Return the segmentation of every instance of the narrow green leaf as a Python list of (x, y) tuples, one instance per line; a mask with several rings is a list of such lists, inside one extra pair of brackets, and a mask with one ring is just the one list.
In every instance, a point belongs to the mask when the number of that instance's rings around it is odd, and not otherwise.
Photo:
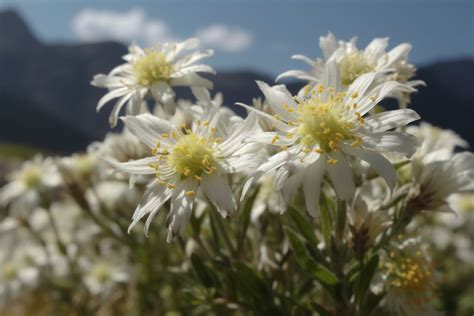
[(191, 262), (194, 269), (198, 278), (202, 284), (206, 287), (211, 287), (215, 285), (215, 280), (211, 272), (206, 266), (202, 260), (198, 255), (193, 253), (191, 256)]
[(378, 295), (373, 293), (374, 292), (369, 292), (365, 299), (363, 307), (361, 309), (361, 315), (371, 315), (371, 314), (378, 305), (385, 295), (385, 293), (382, 293)]
[(377, 269), (379, 262), (379, 256), (377, 255), (373, 255), (368, 262), (363, 268), (357, 291), (359, 296), (359, 297), (363, 298), (367, 292), (369, 288), (370, 284)]
[(312, 224), (311, 223), (310, 219), (305, 218), (299, 211), (294, 208), (290, 206), (289, 206), (287, 211), (289, 215), (299, 230), (299, 231), (311, 245), (315, 247), (318, 245), (318, 241), (314, 233), (314, 228)]
[(241, 229), (239, 229), (237, 249), (238, 253), (240, 253), (243, 247), (246, 236), (246, 234), (250, 221), (252, 207), (259, 190), (255, 190), (255, 191), (252, 195), (246, 202), (244, 208), (239, 212), (239, 216), (237, 220), (238, 221), (237, 226)]
[(335, 287), (337, 285), (338, 281), (337, 277), (328, 270), (319, 264), (310, 257), (303, 243), (300, 239), (295, 232), (288, 227), (284, 227), (285, 231), (288, 237), (293, 251), (295, 255), (297, 261), (303, 269), (307, 271), (324, 287), (334, 293)]
[(273, 303), (273, 298), (271, 290), (264, 280), (260, 273), (241, 262), (237, 262), (235, 265), (236, 269), (234, 286), (237, 288), (241, 298), (252, 305), (252, 309), (256, 311), (258, 315), (276, 315), (280, 314)]
[(326, 246), (329, 248), (331, 237), (331, 221), (329, 204), (325, 196), (323, 194), (321, 197), (320, 214), (321, 212), (321, 230), (322, 230)]

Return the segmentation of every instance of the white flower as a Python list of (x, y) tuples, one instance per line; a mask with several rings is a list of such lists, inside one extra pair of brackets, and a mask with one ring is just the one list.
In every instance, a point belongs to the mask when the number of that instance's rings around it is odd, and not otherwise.
[[(303, 97), (292, 97), (283, 85), (271, 87), (262, 82), (258, 83), (265, 96), (274, 116), (252, 109), (262, 117), (270, 121), (276, 131), (259, 133), (250, 137), (247, 141), (278, 146), (282, 151), (274, 155), (251, 174), (243, 190), (243, 195), (259, 177), (277, 168), (275, 183), (276, 190), (282, 190), (284, 200), (287, 204), (298, 188), (302, 186), (308, 212), (315, 217), (319, 202), (319, 194), (323, 175), (326, 170), (337, 194), (340, 198), (348, 201), (352, 199), (355, 189), (351, 167), (351, 157), (356, 157), (369, 163), (385, 180), (392, 189), (396, 181), (396, 173), (391, 163), (377, 152), (398, 152), (410, 156), (415, 152), (418, 142), (413, 136), (401, 132), (389, 130), (402, 126), (419, 118), (414, 111), (406, 109), (385, 112), (365, 117), (366, 113), (370, 110), (386, 96), (394, 91), (412, 91), (411, 87), (393, 81), (374, 86), (373, 83), (377, 75), (372, 73), (361, 76), (353, 82), (346, 92), (341, 92), (338, 67), (335, 62), (330, 62), (325, 69), (321, 83), (312, 90), (308, 89)], [(249, 109), (253, 108), (243, 105)]]
[(451, 159), (454, 154), (455, 147), (467, 148), (469, 147), (468, 143), (453, 131), (437, 127), (425, 122), (421, 122), (420, 126), (411, 126), (407, 128), (406, 132), (418, 137), (423, 140), (422, 144), (413, 157), (414, 159), (423, 161), (426, 163), (433, 161), (447, 160)]
[(274, 188), (275, 175), (273, 173), (261, 177), (258, 182), (259, 186), (258, 192), (253, 203), (251, 211), (251, 221), (254, 223), (258, 222), (258, 219), (263, 215), (265, 211), (269, 211), (271, 213), (275, 213), (282, 214), (285, 210), (285, 206), (282, 200), (282, 196)]
[(195, 48), (200, 42), (196, 39), (189, 39), (183, 42), (159, 44), (150, 49), (143, 49), (134, 45), (129, 47), (129, 53), (123, 57), (126, 63), (116, 67), (108, 74), (99, 74), (95, 76), (92, 82), (94, 86), (106, 88), (110, 91), (101, 98), (97, 106), (97, 110), (101, 109), (105, 104), (114, 99), (118, 98), (112, 111), (109, 120), (112, 127), (116, 125), (119, 112), (124, 105), (128, 103), (127, 115), (139, 115), (144, 100), (150, 94), (156, 102), (165, 106), (169, 103), (174, 103), (174, 97), (173, 86), (185, 86), (212, 89), (212, 82), (196, 74), (200, 72), (214, 73), (213, 69), (206, 65), (194, 63), (204, 58), (211, 56), (213, 52), (209, 50), (197, 51), (181, 58), (182, 51)]
[(357, 256), (362, 257), (369, 248), (372, 247), (376, 239), (390, 224), (387, 214), (382, 211), (376, 211), (370, 210), (364, 200), (359, 195), (355, 200), (352, 209), (348, 214), (350, 234), (350, 240), (351, 246)]
[(167, 200), (171, 200), (171, 207), (168, 216), (169, 228), (168, 241), (184, 229), (192, 209), (197, 190), (201, 189), (206, 196), (223, 216), (233, 215), (237, 208), (235, 198), (228, 182), (228, 175), (253, 167), (258, 160), (258, 156), (254, 153), (257, 149), (255, 145), (242, 143), (246, 138), (257, 130), (258, 126), (255, 115), (251, 115), (242, 123), (231, 130), (219, 124), (220, 116), (218, 111), (206, 111), (200, 120), (195, 120), (189, 130), (185, 125), (179, 126), (146, 113), (135, 117), (127, 116), (123, 120), (128, 129), (152, 150), (150, 156), (139, 160), (123, 163), (109, 162), (121, 171), (136, 175), (149, 175), (155, 178), (148, 185), (142, 201), (138, 206), (133, 216), (133, 220), (129, 229), (136, 225), (144, 216), (148, 216), (145, 226), (145, 233), (147, 234), (150, 223), (159, 210)]
[[(408, 81), (408, 79), (414, 76), (416, 70), (414, 66), (408, 63), (408, 55), (411, 49), (411, 45), (407, 43), (400, 44), (388, 52), (384, 51), (388, 45), (389, 38), (376, 38), (370, 42), (368, 46), (363, 50), (359, 50), (356, 45), (357, 37), (352, 38), (350, 42), (342, 41), (337, 41), (334, 35), (330, 33), (325, 37), (320, 37), (320, 47), (323, 53), (324, 61), (320, 59), (313, 60), (303, 55), (295, 55), (291, 58), (300, 60), (312, 67), (309, 71), (291, 70), (284, 73), (278, 76), (277, 80), (286, 77), (293, 77), (313, 83), (317, 83), (322, 80), (323, 72), (325, 63), (332, 61), (336, 62), (340, 71), (340, 84), (344, 87), (348, 87), (361, 75), (371, 72), (380, 72), (385, 74), (377, 79), (379, 82), (386, 81), (396, 81), (413, 86), (424, 83), (421, 81)], [(395, 91), (391, 96), (396, 97), (403, 102), (408, 102), (404, 95), (415, 90), (410, 91)]]
[(416, 161), (412, 161), (412, 173), (414, 188), (410, 195), (412, 195), (407, 207), (413, 211), (417, 212), (426, 211), (436, 211), (453, 212), (448, 202), (448, 198), (453, 194), (469, 192), (474, 192), (474, 154), (467, 152), (463, 152), (454, 155), (450, 160), (438, 161), (434, 161), (427, 163)]
[(439, 277), (427, 251), (419, 245), (419, 241), (412, 239), (408, 239), (401, 244), (398, 248), (390, 251), (389, 256), (385, 257), (382, 262), (382, 267), (383, 279), (385, 279), (385, 286), (387, 293), (384, 299), (384, 305), (388, 307), (393, 314), (402, 316), (407, 315), (441, 315), (434, 309), (433, 305), (436, 293), (436, 289)]
[(90, 144), (87, 149), (88, 153), (96, 157), (106, 157), (121, 162), (125, 162), (131, 159), (139, 159), (145, 157), (148, 153), (147, 147), (143, 144), (125, 128), (121, 133), (108, 133), (102, 142), (95, 142)]
[(98, 174), (100, 164), (95, 156), (85, 153), (86, 154), (79, 153), (81, 154), (74, 154), (69, 157), (64, 157), (58, 160), (58, 167), (66, 183), (75, 183), (79, 185), (84, 188), (91, 184)]
[(38, 205), (41, 201), (41, 195), (51, 193), (51, 191), (61, 184), (61, 178), (58, 172), (57, 167), (53, 160), (50, 157), (45, 159), (39, 155), (34, 157), (32, 161), (26, 161), (22, 166), (20, 170), (15, 172), (11, 175), (11, 181), (0, 190), (0, 204), (16, 203), (12, 208), (21, 212), (26, 212)]
[(21, 294), (21, 291), (27, 288), (32, 288), (36, 286), (38, 282), (40, 273), (40, 267), (44, 258), (42, 254), (42, 249), (25, 237), (20, 230), (15, 229), (0, 235), (0, 241), (2, 245), (0, 252), (0, 307), (8, 305), (9, 301)]
[(117, 284), (128, 282), (131, 276), (127, 268), (117, 262), (111, 262), (102, 260), (92, 263), (88, 262), (86, 265), (83, 261), (84, 269), (87, 271), (84, 276), (84, 283), (91, 293), (97, 295), (106, 296), (112, 293), (113, 289)]

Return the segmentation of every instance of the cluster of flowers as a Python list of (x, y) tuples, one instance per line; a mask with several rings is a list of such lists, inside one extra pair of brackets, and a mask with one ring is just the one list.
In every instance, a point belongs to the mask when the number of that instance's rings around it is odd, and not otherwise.
[[(324, 59), (313, 59), (300, 55), (292, 56), (310, 65), (310, 71), (290, 70), (276, 78), (292, 77), (305, 81), (304, 87), (293, 96), (283, 84), (271, 86), (263, 82), (257, 82), (265, 98), (255, 99), (252, 105), (239, 104), (249, 112), (247, 118), (241, 118), (222, 104), (222, 95), (211, 96), (212, 82), (198, 73), (214, 73), (213, 68), (196, 62), (213, 54), (208, 50), (183, 54), (199, 45), (194, 39), (178, 43), (167, 43), (148, 49), (131, 46), (123, 64), (106, 74), (95, 75), (92, 84), (109, 90), (98, 102), (98, 110), (111, 101), (115, 102), (110, 117), (110, 126), (116, 126), (122, 108), (126, 106), (126, 115), (120, 117), (126, 127), (122, 133), (108, 135), (104, 142), (91, 144), (86, 153), (64, 158), (36, 158), (25, 163), (1, 192), (1, 204), (9, 208), (0, 226), (0, 238), (11, 241), (0, 250), (3, 260), (0, 267), (0, 303), (8, 302), (25, 287), (33, 288), (42, 280), (41, 273), (63, 277), (74, 273), (92, 295), (107, 295), (112, 285), (131, 283), (134, 277), (131, 254), (114, 250), (113, 243), (97, 241), (104, 235), (113, 237), (115, 241), (127, 243), (128, 233), (144, 220), (144, 235), (148, 235), (155, 216), (166, 211), (167, 242), (184, 236), (193, 211), (209, 207), (225, 218), (232, 218), (239, 209), (239, 203), (254, 195), (251, 222), (258, 222), (265, 212), (284, 213), (290, 205), (304, 212), (310, 222), (321, 222), (321, 197), (342, 206), (347, 222), (342, 222), (342, 234), (356, 259), (363, 262), (367, 254), (379, 252), (382, 258), (372, 285), (373, 291), (387, 293), (382, 303), (401, 314), (433, 313), (432, 305), (437, 274), (419, 238), (423, 221), (412, 221), (420, 213), (428, 211), (454, 212), (460, 199), (472, 198), (474, 187), (474, 154), (467, 152), (455, 153), (455, 148), (468, 145), (458, 136), (423, 123), (419, 126), (406, 126), (420, 118), (416, 112), (408, 108), (411, 95), (424, 82), (412, 80), (416, 69), (408, 62), (409, 44), (402, 44), (387, 52), (388, 38), (376, 38), (363, 50), (357, 49), (356, 40), (339, 41), (331, 34), (319, 40)], [(189, 86), (197, 101), (178, 100), (173, 90), (177, 86)], [(387, 97), (398, 100), (399, 109), (386, 110), (380, 105)], [(122, 229), (123, 220), (134, 207), (132, 220), (127, 229)], [(273, 264), (262, 249), (262, 266)], [(328, 249), (327, 240), (317, 246), (321, 249)], [(314, 226), (315, 235), (323, 234)]]

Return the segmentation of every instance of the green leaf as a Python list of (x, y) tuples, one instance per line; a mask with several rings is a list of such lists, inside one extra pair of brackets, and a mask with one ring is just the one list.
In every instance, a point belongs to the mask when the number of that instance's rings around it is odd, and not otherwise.
[(287, 211), (292, 220), (293, 220), (299, 231), (305, 238), (309, 243), (315, 247), (318, 245), (318, 241), (314, 233), (314, 228), (312, 224), (311, 226), (311, 221), (303, 216), (299, 211), (294, 208), (290, 206), (289, 206)]
[[(237, 274), (242, 284), (246, 289), (251, 292), (253, 296), (258, 297), (264, 298), (268, 298), (269, 294), (268, 287), (259, 273), (245, 264), (241, 262), (236, 263)], [(246, 294), (251, 294), (247, 292)]]
[(331, 224), (330, 209), (329, 204), (326, 197), (323, 195), (321, 195), (321, 202), (322, 202), (320, 206), (321, 220), (321, 230), (322, 230), (326, 246), (329, 248), (330, 243), (331, 239)]
[(377, 295), (372, 292), (369, 292), (365, 299), (363, 307), (361, 309), (361, 315), (371, 315), (371, 314), (378, 305), (385, 295), (385, 293), (380, 293), (382, 294)]
[(191, 262), (194, 269), (198, 278), (202, 284), (206, 287), (212, 287), (216, 284), (216, 280), (212, 273), (207, 267), (202, 260), (198, 255), (193, 253), (191, 256)]
[(361, 274), (358, 288), (356, 289), (357, 293), (356, 293), (359, 297), (364, 298), (369, 288), (370, 284), (377, 269), (379, 262), (379, 255), (375, 255), (370, 258), (370, 259), (368, 263), (363, 267), (362, 274)]
[(238, 252), (239, 253), (240, 253), (243, 247), (245, 241), (246, 235), (247, 230), (250, 223), (251, 213), (252, 208), (257, 195), (259, 190), (255, 190), (255, 191), (252, 195), (246, 202), (244, 207), (242, 211), (239, 212), (239, 216), (237, 220), (237, 227), (239, 227), (238, 242), (237, 246)]
[(298, 236), (293, 230), (288, 227), (284, 227), (286, 234), (288, 237), (293, 251), (295, 255), (296, 259), (300, 266), (311, 274), (321, 285), (332, 293), (335, 293), (335, 288), (338, 283), (337, 277), (328, 270), (318, 263), (311, 258), (306, 248), (303, 243)]

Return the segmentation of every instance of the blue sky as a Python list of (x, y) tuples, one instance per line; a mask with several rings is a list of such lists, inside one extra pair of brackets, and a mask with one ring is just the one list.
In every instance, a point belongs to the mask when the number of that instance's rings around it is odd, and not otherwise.
[[(438, 0), (391, 1), (387, 0), (361, 1), (280, 1), (270, 0), (243, 1), (217, 0), (183, 1), (128, 1), (118, 0), (102, 1), (42, 0), (16, 1), (0, 0), (1, 5), (15, 8), (26, 18), (39, 38), (48, 42), (74, 42), (94, 40), (91, 36), (108, 36), (110, 32), (120, 37), (124, 34), (124, 42), (134, 39), (144, 43), (154, 37), (183, 39), (197, 34), (212, 33), (207, 46), (216, 45), (216, 55), (208, 62), (218, 69), (239, 69), (244, 68), (261, 70), (274, 75), (291, 68), (300, 68), (305, 66), (288, 58), (295, 53), (302, 53), (312, 57), (320, 56), (317, 39), (331, 30), (338, 38), (347, 39), (358, 34), (360, 46), (365, 46), (371, 38), (390, 36), (392, 46), (402, 42), (409, 42), (414, 45), (410, 58), (415, 64), (420, 65), (435, 61), (474, 55), (474, 1)], [(137, 27), (144, 24), (151, 33), (144, 35), (117, 29), (124, 24), (99, 25), (101, 32), (95, 31), (97, 16), (127, 16), (135, 12), (141, 19)], [(73, 26), (78, 20), (83, 21), (77, 26)]]

